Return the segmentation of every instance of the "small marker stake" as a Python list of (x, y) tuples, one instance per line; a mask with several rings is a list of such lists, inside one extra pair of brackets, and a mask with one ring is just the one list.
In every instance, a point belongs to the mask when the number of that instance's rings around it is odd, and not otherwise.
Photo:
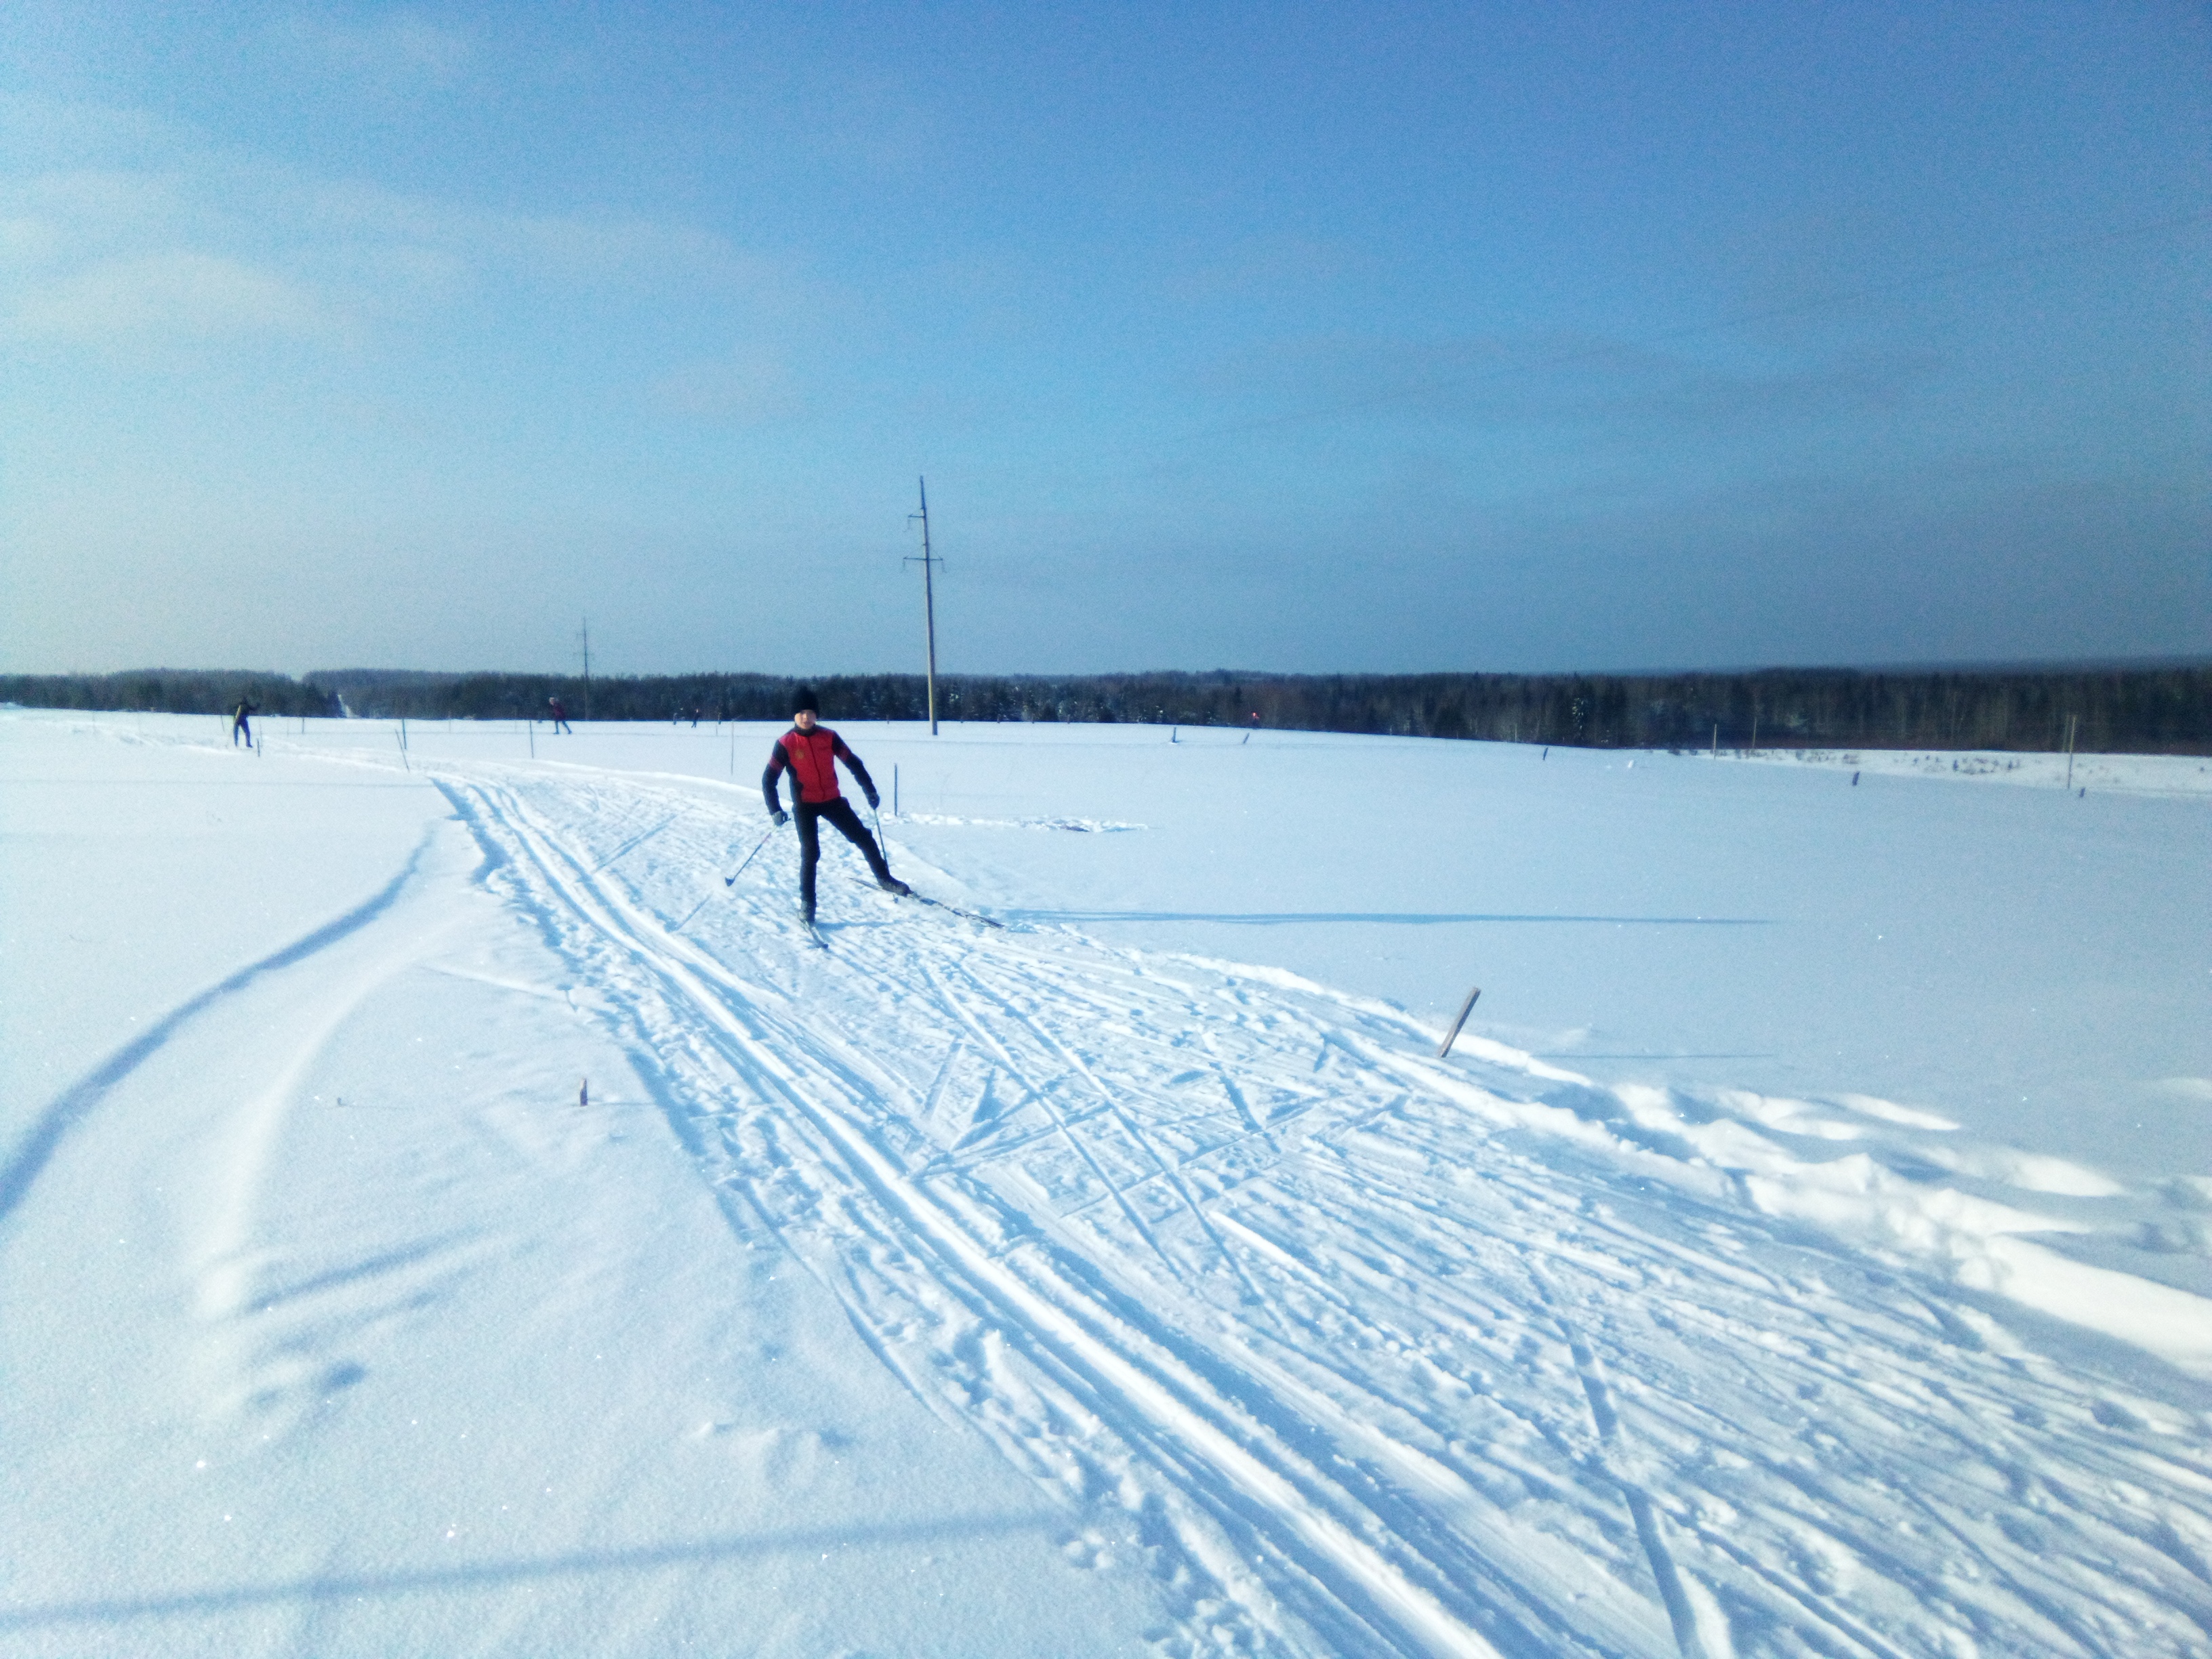
[(1446, 1057), (1480, 994), (1480, 987), (1476, 987), (1472, 990), (1437, 1050), (1437, 1057), (1440, 1059)]

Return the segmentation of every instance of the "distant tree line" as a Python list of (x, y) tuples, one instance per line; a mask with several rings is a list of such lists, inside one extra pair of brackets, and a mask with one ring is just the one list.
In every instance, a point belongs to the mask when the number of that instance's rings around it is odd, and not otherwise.
[(0, 675), (0, 704), (94, 711), (131, 711), (228, 714), (240, 700), (250, 701), (258, 710), (273, 714), (315, 716), (339, 713), (326, 693), (306, 680), (258, 671), (149, 669), (101, 675)]
[[(1747, 672), (1632, 675), (1460, 674), (1303, 676), (1231, 672), (939, 678), (939, 713), (943, 720), (1120, 722), (1276, 728), (1601, 747), (1793, 747), (2060, 750), (2069, 736), (2082, 752), (2212, 753), (2212, 665), (2146, 667), (1921, 671), (1778, 669)], [(223, 714), (245, 696), (270, 714), (469, 719), (541, 719), (558, 696), (573, 720), (781, 720), (799, 679), (751, 673), (605, 678), (501, 673), (321, 671), (299, 678), (240, 672), (148, 670), (100, 676), (0, 676), (0, 702), (47, 708)], [(826, 720), (919, 720), (927, 717), (926, 681), (914, 674), (815, 678)]]

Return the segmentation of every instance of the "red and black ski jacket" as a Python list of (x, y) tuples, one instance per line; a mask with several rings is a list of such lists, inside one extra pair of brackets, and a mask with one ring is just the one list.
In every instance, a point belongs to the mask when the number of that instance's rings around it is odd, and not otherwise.
[(841, 798), (835, 763), (842, 759), (867, 795), (874, 795), (874, 786), (865, 767), (831, 729), (817, 725), (811, 732), (802, 732), (794, 726), (777, 739), (762, 781), (765, 801), (771, 814), (782, 810), (779, 796), (779, 780), (787, 768), (792, 774), (797, 802), (821, 805)]

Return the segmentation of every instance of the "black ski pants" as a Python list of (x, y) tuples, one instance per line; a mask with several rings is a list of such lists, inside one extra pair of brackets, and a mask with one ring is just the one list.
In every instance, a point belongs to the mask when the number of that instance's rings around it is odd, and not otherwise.
[(825, 803), (797, 803), (794, 814), (800, 849), (800, 892), (803, 908), (809, 918), (814, 914), (816, 901), (816, 873), (819, 858), (818, 821), (825, 821), (835, 827), (861, 852), (878, 884), (890, 881), (890, 871), (873, 836), (860, 819), (849, 801), (842, 797)]

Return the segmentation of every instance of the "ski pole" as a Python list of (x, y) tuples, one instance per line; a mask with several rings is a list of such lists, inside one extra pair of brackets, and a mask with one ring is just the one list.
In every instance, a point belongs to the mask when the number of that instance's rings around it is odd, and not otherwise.
[(882, 829), (879, 805), (872, 805), (871, 809), (874, 822), (878, 847), (884, 859), (886, 870), (890, 868), (888, 842)]
[(769, 828), (746, 858), (732, 874), (725, 878), (725, 886), (731, 886), (765, 845), (768, 839), (774, 835), (777, 826), (772, 823)]

